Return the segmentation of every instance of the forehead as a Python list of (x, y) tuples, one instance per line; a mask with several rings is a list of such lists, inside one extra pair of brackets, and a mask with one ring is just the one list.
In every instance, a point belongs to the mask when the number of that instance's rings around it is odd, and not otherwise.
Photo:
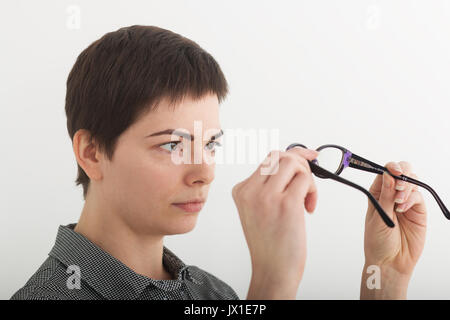
[(191, 132), (193, 131), (195, 122), (197, 121), (197, 126), (200, 122), (204, 129), (212, 128), (216, 128), (220, 129), (219, 116), (219, 105), (217, 95), (207, 95), (195, 100), (189, 97), (185, 98), (174, 106), (170, 105), (167, 99), (164, 99), (159, 102), (157, 108), (143, 115), (137, 125), (143, 128), (149, 128), (153, 130), (164, 130), (168, 128), (172, 128), (176, 129), (181, 128), (187, 129)]

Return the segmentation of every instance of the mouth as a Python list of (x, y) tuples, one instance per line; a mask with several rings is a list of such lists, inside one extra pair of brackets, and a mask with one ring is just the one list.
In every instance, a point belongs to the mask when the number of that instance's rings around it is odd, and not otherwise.
[(186, 212), (192, 213), (195, 212), (199, 212), (202, 208), (204, 204), (204, 201), (189, 201), (191, 202), (177, 203), (176, 203), (171, 204), (185, 211)]

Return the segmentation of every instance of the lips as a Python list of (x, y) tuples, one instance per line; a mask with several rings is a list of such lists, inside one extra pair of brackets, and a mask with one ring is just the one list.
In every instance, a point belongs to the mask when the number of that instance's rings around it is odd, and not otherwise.
[(184, 203), (174, 203), (173, 205), (187, 212), (193, 213), (194, 212), (199, 212), (202, 208), (204, 204), (204, 202), (188, 202)]

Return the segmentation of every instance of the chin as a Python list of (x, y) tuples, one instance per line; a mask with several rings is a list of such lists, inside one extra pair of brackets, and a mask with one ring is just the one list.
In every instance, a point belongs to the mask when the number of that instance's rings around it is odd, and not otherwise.
[(197, 220), (198, 213), (193, 213), (195, 214), (189, 214), (182, 216), (167, 222), (166, 233), (168, 235), (182, 234), (187, 233), (193, 230), (195, 227)]

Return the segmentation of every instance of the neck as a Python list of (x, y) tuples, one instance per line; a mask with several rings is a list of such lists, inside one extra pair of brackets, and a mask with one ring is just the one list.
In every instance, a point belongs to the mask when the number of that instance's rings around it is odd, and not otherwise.
[(80, 218), (74, 230), (84, 236), (103, 250), (117, 259), (137, 273), (158, 280), (165, 280), (174, 278), (165, 269), (162, 262), (163, 252), (163, 236), (154, 236), (146, 234), (139, 234), (135, 232), (126, 224), (119, 217), (111, 208), (107, 208), (97, 205), (90, 199), (86, 199)]

